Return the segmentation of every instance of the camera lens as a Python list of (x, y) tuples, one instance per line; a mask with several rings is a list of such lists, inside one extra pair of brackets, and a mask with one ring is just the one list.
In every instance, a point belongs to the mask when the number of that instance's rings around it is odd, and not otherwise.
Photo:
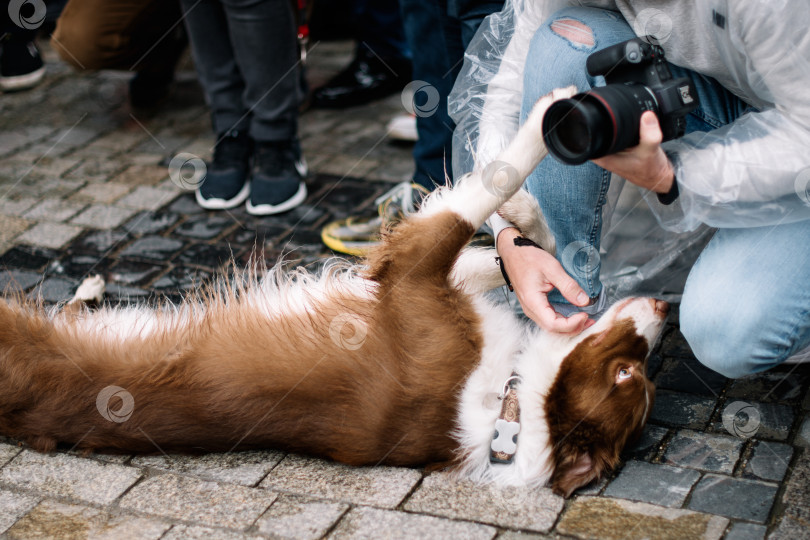
[(598, 88), (552, 104), (543, 118), (543, 135), (549, 152), (562, 162), (569, 164), (580, 164), (586, 161), (617, 152), (637, 144), (639, 139), (639, 125), (641, 114), (646, 110), (656, 110), (656, 104), (652, 93), (644, 85), (632, 84), (614, 84)]
[(567, 116), (557, 130), (557, 136), (561, 145), (573, 154), (581, 154), (587, 151), (588, 143), (590, 139), (586, 114), (579, 108), (571, 108), (567, 114)]
[(604, 114), (604, 109), (593, 103), (585, 93), (573, 98), (559, 101), (551, 105), (543, 118), (543, 135), (550, 153), (565, 163), (574, 164), (579, 164), (588, 160), (591, 155), (598, 154), (605, 143), (606, 138), (603, 132), (605, 127), (612, 131), (612, 122), (609, 117)]

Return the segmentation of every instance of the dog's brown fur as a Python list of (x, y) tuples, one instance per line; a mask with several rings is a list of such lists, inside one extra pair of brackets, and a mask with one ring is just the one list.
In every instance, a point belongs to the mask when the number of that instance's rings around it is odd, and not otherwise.
[[(638, 373), (645, 374), (649, 349), (645, 339), (637, 334), (631, 320), (618, 322), (605, 333), (585, 339), (566, 358), (550, 390), (545, 405), (551, 437), (554, 444), (553, 458), (556, 466), (551, 481), (555, 491), (568, 496), (579, 486), (587, 484), (618, 464), (625, 442), (637, 439), (652, 408), (655, 386), (645, 376), (635, 377), (620, 385), (614, 384), (616, 372), (623, 367), (633, 367)], [(643, 397), (646, 390), (648, 402)]]
[[(458, 444), (451, 438), (459, 388), (479, 359), (482, 344), (478, 320), (467, 297), (451, 286), (447, 278), (455, 256), (473, 233), (471, 226), (449, 212), (434, 217), (404, 222), (369, 260), (368, 278), (381, 285), (375, 300), (334, 297), (315, 315), (297, 314), (270, 320), (237, 298), (212, 298), (199, 324), (143, 337), (138, 343), (117, 344), (95, 337), (77, 334), (27, 310), (20, 311), (0, 302), (0, 433), (23, 440), (45, 452), (61, 441), (87, 449), (105, 448), (144, 452), (179, 450), (230, 450), (235, 448), (272, 447), (313, 454), (352, 464), (416, 465), (453, 459)], [(96, 395), (109, 384), (125, 388), (137, 402), (128, 421), (116, 424), (103, 418), (96, 409)], [(342, 311), (368, 322), (366, 339), (359, 350), (340, 349), (330, 338), (330, 321)], [(60, 316), (68, 319), (82, 315), (65, 311)]]

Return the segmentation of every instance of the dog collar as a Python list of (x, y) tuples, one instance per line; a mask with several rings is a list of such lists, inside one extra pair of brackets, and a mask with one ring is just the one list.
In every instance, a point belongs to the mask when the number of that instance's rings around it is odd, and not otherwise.
[(520, 408), (515, 388), (521, 377), (514, 372), (505, 382), (502, 393), (497, 397), (501, 402), (501, 412), (495, 423), (495, 428), (490, 448), (490, 462), (494, 464), (508, 464), (512, 462), (517, 448), (517, 438), (521, 428), (520, 423)]

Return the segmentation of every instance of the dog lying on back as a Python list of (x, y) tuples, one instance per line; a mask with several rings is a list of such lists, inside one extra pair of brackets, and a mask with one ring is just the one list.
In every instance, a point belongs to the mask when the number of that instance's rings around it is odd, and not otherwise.
[[(493, 166), (427, 198), (419, 212), (400, 223), (362, 264), (331, 263), (317, 276), (300, 271), (285, 276), (277, 267), (263, 278), (214, 288), (174, 308), (104, 308), (91, 312), (76, 302), (50, 314), (23, 302), (0, 301), (0, 432), (46, 452), (63, 442), (88, 450), (104, 449), (131, 452), (180, 451), (226, 451), (249, 448), (276, 448), (319, 456), (354, 465), (453, 466), (464, 477), (503, 484), (544, 485), (565, 496), (617, 464), (622, 446), (640, 433), (652, 406), (654, 387), (645, 374), (646, 359), (664, 323), (667, 304), (649, 298), (629, 299), (614, 305), (599, 322), (578, 336), (548, 334), (516, 318), (511, 310), (485, 299), (484, 292), (504, 283), (491, 249), (464, 249), (474, 231), (501, 206), (539, 244), (553, 250), (552, 239), (532, 199), (518, 190), (523, 181), (545, 155), (540, 126), (543, 113), (552, 100), (573, 95), (571, 88), (541, 99), (513, 142)], [(88, 281), (77, 297), (97, 295), (100, 281)]]

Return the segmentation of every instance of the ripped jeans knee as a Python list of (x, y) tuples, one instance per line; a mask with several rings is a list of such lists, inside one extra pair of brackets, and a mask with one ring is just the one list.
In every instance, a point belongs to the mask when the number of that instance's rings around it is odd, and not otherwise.
[(585, 65), (588, 55), (597, 50), (630, 39), (635, 35), (629, 23), (617, 12), (602, 9), (585, 7), (567, 7), (557, 12), (539, 27), (532, 39), (526, 61), (524, 73), (524, 95), (531, 98), (532, 103), (555, 88), (574, 85), (582, 92), (601, 83), (601, 77), (590, 77), (586, 72)]
[(566, 17), (563, 17), (552, 20), (549, 26), (551, 32), (565, 39), (576, 49), (591, 50), (595, 47), (595, 41), (593, 31), (588, 25), (583, 22), (573, 18)]

